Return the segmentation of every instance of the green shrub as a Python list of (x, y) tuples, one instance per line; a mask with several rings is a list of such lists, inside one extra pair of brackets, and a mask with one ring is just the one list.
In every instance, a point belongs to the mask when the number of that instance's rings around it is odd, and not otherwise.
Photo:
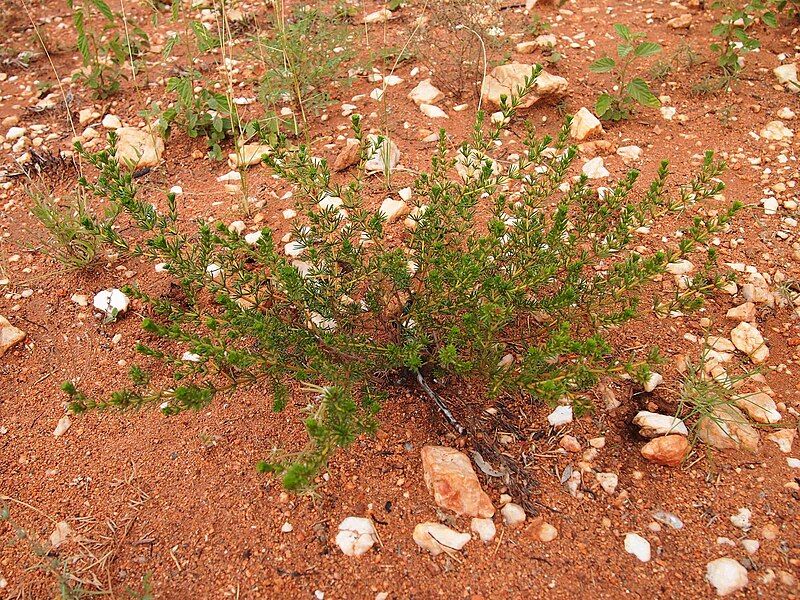
[[(443, 130), (430, 167), (416, 178), (411, 228), (400, 242), (382, 213), (364, 206), (365, 182), (358, 174), (343, 186), (333, 186), (327, 163), (314, 158), (307, 147), (279, 147), (264, 160), (282, 178), (296, 186), (301, 212), (292, 243), (304, 253), (294, 260), (277, 247), (268, 228), (254, 245), (223, 226), (203, 223), (187, 231), (178, 223), (175, 198), (170, 195), (165, 213), (139, 197), (130, 175), (106, 151), (86, 157), (101, 173), (96, 183), (82, 184), (124, 211), (146, 236), (135, 244), (110, 227), (102, 231), (106, 240), (125, 252), (164, 263), (185, 294), (180, 303), (134, 288), (128, 291), (152, 309), (143, 324), (147, 334), (138, 351), (168, 364), (176, 382), (156, 386), (138, 371), (135, 384), (100, 401), (89, 399), (70, 384), (71, 410), (156, 407), (168, 415), (207, 405), (216, 395), (250, 385), (270, 391), (276, 411), (289, 404), (293, 382), (301, 382), (308, 402), (304, 423), (311, 441), (302, 453), (272, 455), (260, 468), (280, 474), (287, 488), (304, 488), (336, 449), (375, 429), (375, 416), (392, 374), (435, 374), (478, 382), (493, 399), (512, 392), (548, 404), (575, 398), (576, 407), (586, 405), (585, 392), (606, 375), (630, 376), (641, 382), (649, 377), (649, 358), (617, 354), (604, 332), (637, 316), (641, 287), (673, 262), (706, 245), (711, 235), (725, 227), (738, 205), (692, 222), (677, 245), (643, 256), (630, 250), (637, 228), (670, 212), (686, 210), (720, 192), (725, 186), (715, 178), (723, 168), (708, 154), (699, 173), (670, 197), (666, 162), (643, 194), (632, 192), (639, 174), (634, 170), (599, 196), (585, 176), (569, 179), (578, 150), (567, 145), (569, 121), (555, 139), (528, 129), (519, 161), (502, 166), (490, 158), (505, 124), (486, 125), (479, 113), (472, 138), (459, 147), (461, 178), (453, 176), (456, 163)], [(359, 174), (380, 140), (366, 141), (357, 116), (353, 121), (356, 138), (363, 140)], [(519, 98), (503, 101), (504, 124), (513, 118)], [(184, 350), (199, 360), (180, 360)], [(533, 76), (519, 94), (532, 89)]]

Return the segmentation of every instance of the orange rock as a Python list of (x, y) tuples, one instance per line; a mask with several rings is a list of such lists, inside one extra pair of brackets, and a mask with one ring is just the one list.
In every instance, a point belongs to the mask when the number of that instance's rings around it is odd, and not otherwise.
[(641, 453), (648, 461), (667, 466), (679, 466), (687, 454), (689, 447), (689, 443), (685, 436), (674, 434), (656, 438), (654, 438), (641, 449)]
[(433, 494), (436, 504), (442, 508), (454, 511), (457, 515), (465, 515), (473, 517), (489, 518), (494, 515), (495, 510), (489, 497), (482, 489), (469, 458), (464, 454), (452, 448), (437, 446), (424, 446), (421, 452), (425, 484)]

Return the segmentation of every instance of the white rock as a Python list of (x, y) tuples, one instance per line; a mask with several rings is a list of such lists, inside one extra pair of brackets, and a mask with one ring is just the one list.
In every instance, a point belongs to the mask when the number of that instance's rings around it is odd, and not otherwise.
[(74, 534), (74, 532), (66, 521), (59, 521), (56, 525), (49, 538), (51, 549), (56, 549)]
[(388, 9), (383, 8), (373, 12), (366, 15), (363, 19), (363, 23), (367, 24), (382, 23), (388, 21), (392, 16), (392, 11)]
[(746, 531), (751, 528), (751, 521), (752, 513), (749, 509), (745, 508), (740, 508), (738, 513), (730, 516), (730, 520), (733, 525), (738, 528)]
[(119, 289), (113, 288), (98, 292), (94, 297), (93, 302), (93, 306), (111, 318), (115, 317), (119, 314), (124, 313), (128, 308), (130, 302), (128, 297)]
[(663, 376), (655, 371), (651, 371), (650, 375), (648, 379), (644, 385), (644, 391), (649, 393), (653, 391), (659, 385), (663, 382)]
[(675, 107), (663, 106), (659, 109), (663, 118), (668, 121), (671, 121), (675, 115), (677, 111)]
[(206, 272), (212, 279), (216, 279), (222, 276), (222, 268), (219, 264), (215, 263), (209, 263), (206, 268)]
[(377, 540), (377, 534), (375, 530), (373, 522), (369, 519), (360, 517), (351, 516), (344, 519), (339, 525), (336, 540), (337, 544), (345, 555), (350, 556), (359, 556), (364, 554), (374, 545)]
[(440, 108), (434, 105), (428, 104), (419, 104), (420, 111), (426, 116), (430, 118), (448, 118), (448, 115)]
[(624, 161), (629, 162), (637, 161), (641, 158), (642, 150), (640, 147), (633, 145), (628, 146), (622, 146), (617, 149), (617, 154), (622, 157)]
[(681, 419), (672, 416), (646, 411), (639, 411), (632, 422), (640, 428), (640, 433), (643, 437), (652, 438), (673, 434), (688, 436), (688, 429)]
[(573, 418), (573, 413), (571, 404), (566, 406), (558, 406), (548, 415), (547, 419), (550, 425), (554, 427), (558, 427), (572, 422)]
[(666, 272), (667, 272), (673, 275), (683, 275), (691, 273), (695, 268), (692, 262), (683, 259), (670, 263), (668, 263), (665, 268)]
[(624, 540), (624, 547), (626, 552), (633, 555), (642, 562), (648, 562), (651, 557), (651, 549), (650, 544), (646, 539), (635, 533), (627, 533)]
[(742, 539), (741, 542), (742, 546), (748, 554), (753, 555), (758, 551), (760, 547), (760, 543), (758, 540), (750, 539)]
[(430, 79), (425, 79), (420, 82), (407, 96), (418, 105), (426, 104), (431, 105), (435, 104), (443, 98), (444, 98), (444, 94), (432, 84)]
[(598, 482), (605, 492), (611, 495), (613, 495), (618, 485), (618, 475), (614, 473), (599, 472), (595, 474), (595, 476)]
[(762, 363), (769, 357), (769, 349), (765, 343), (761, 334), (755, 326), (747, 322), (742, 322), (733, 329), (730, 334), (730, 338), (737, 349), (749, 356), (753, 363), (758, 364)]
[(243, 233), (246, 228), (246, 224), (241, 220), (237, 220), (230, 223), (228, 227), (228, 231), (236, 233), (240, 235)]
[(746, 588), (748, 584), (748, 574), (746, 569), (740, 563), (733, 559), (725, 557), (717, 559), (708, 563), (706, 571), (706, 579), (715, 589), (718, 596), (724, 596)]
[(419, 546), (436, 556), (448, 550), (460, 550), (469, 542), (471, 538), (470, 534), (459, 532), (439, 523), (430, 522), (426, 522), (417, 525), (413, 532), (413, 538), (415, 542)]
[[(394, 142), (384, 137), (380, 137), (371, 133), (368, 137), (368, 147), (370, 154), (368, 159), (365, 164), (365, 170), (367, 174), (378, 173), (384, 173), (387, 169), (392, 172), (399, 162), (400, 154), (399, 148)], [(381, 139), (380, 145), (377, 141)]]
[(582, 168), (582, 172), (590, 179), (599, 179), (608, 177), (610, 175), (609, 171), (605, 168), (603, 158), (598, 156), (585, 163)]
[(118, 116), (111, 114), (106, 114), (103, 118), (101, 123), (103, 127), (107, 129), (114, 130), (118, 129), (122, 127), (122, 123)]
[(71, 424), (70, 419), (68, 415), (63, 415), (59, 420), (53, 432), (54, 437), (57, 438), (61, 437), (70, 428)]
[(401, 200), (395, 200), (389, 197), (384, 200), (380, 206), (379, 211), (385, 218), (387, 224), (390, 224), (405, 216), (410, 213), (410, 208), (406, 203)]
[(403, 79), (395, 75), (391, 74), (386, 76), (383, 80), (388, 86), (393, 86), (398, 85), (404, 81)]
[(798, 77), (798, 69), (797, 64), (792, 63), (778, 66), (773, 71), (778, 80), (779, 83), (786, 86), (789, 91), (800, 92)]
[(164, 141), (159, 135), (151, 131), (145, 131), (131, 127), (123, 127), (116, 131), (117, 137), (115, 157), (119, 163), (134, 169), (157, 166), (161, 161), (164, 150)]
[(577, 141), (582, 141), (597, 136), (602, 135), (603, 129), (601, 122), (593, 113), (583, 106), (576, 113), (573, 117), (570, 127), (570, 136)]
[(761, 200), (764, 208), (764, 213), (769, 216), (777, 214), (779, 206), (778, 200), (774, 197), (767, 197)]
[(777, 115), (780, 119), (787, 120), (792, 120), (796, 117), (796, 113), (788, 107), (783, 107), (778, 111)]
[(496, 537), (496, 527), (492, 519), (486, 518), (476, 518), (471, 519), (471, 531), (478, 535), (481, 540), (486, 543), (490, 542)]
[(289, 533), (293, 531), (293, 527), (291, 523), (287, 522), (286, 522), (282, 525), (281, 529), (281, 533)]
[(184, 192), (182, 187), (177, 185), (170, 187), (169, 193), (176, 195), (174, 196), (179, 196), (183, 194)]
[(260, 230), (258, 231), (252, 232), (245, 235), (244, 238), (245, 242), (251, 245), (257, 245), (262, 236), (262, 231)]
[(24, 136), (26, 132), (26, 128), (14, 126), (14, 127), (9, 128), (5, 136), (6, 140), (9, 141), (20, 139)]
[(780, 121), (769, 121), (764, 128), (760, 132), (760, 136), (765, 139), (776, 141), (788, 140), (792, 138), (794, 134), (792, 130), (787, 127)]
[(510, 527), (514, 527), (521, 524), (525, 521), (526, 517), (524, 509), (520, 506), (514, 503), (509, 502), (501, 508), (501, 514), (506, 525)]

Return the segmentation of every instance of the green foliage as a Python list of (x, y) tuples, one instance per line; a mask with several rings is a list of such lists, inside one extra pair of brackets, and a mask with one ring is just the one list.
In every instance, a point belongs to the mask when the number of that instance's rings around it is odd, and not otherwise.
[[(127, 21), (124, 16), (113, 12), (104, 0), (87, 0), (81, 5), (76, 5), (75, 0), (67, 0), (68, 7), (72, 10), (73, 22), (77, 35), (77, 47), (82, 59), (83, 68), (73, 76), (76, 81), (80, 81), (90, 89), (97, 98), (104, 99), (117, 93), (120, 89), (121, 81), (126, 78), (123, 72), (124, 64), (129, 61), (132, 69), (136, 68), (136, 61), (149, 46), (149, 38), (142, 29)], [(102, 27), (100, 32), (95, 31), (87, 22), (96, 16), (102, 21)]]
[[(633, 192), (639, 173), (633, 170), (602, 194), (590, 187), (587, 176), (570, 177), (578, 149), (568, 145), (569, 121), (554, 139), (528, 127), (520, 160), (502, 167), (491, 158), (497, 141), (539, 72), (537, 68), (516, 97), (501, 99), (502, 122), (488, 124), (479, 112), (471, 138), (454, 153), (443, 130), (429, 169), (418, 174), (410, 225), (402, 241), (384, 214), (363, 204), (367, 185), (360, 175), (335, 186), (327, 163), (314, 157), (308, 147), (277, 147), (265, 160), (274, 173), (295, 187), (299, 216), (290, 245), (302, 255), (291, 259), (274, 244), (274, 232), (265, 227), (258, 242), (250, 243), (221, 224), (200, 223), (187, 233), (178, 223), (175, 197), (169, 195), (163, 212), (139, 197), (130, 173), (118, 166), (108, 151), (83, 156), (100, 173), (96, 182), (81, 181), (85, 188), (122, 210), (142, 233), (129, 241), (116, 227), (97, 230), (108, 243), (128, 254), (163, 263), (182, 291), (180, 301), (150, 295), (138, 287), (126, 291), (150, 308), (138, 352), (169, 367), (174, 381), (151, 382), (137, 372), (132, 386), (98, 402), (68, 384), (71, 410), (157, 407), (167, 415), (205, 406), (217, 395), (250, 386), (273, 392), (275, 411), (290, 406), (302, 413), (309, 444), (300, 453), (276, 453), (257, 468), (280, 475), (289, 489), (305, 488), (334, 451), (375, 428), (375, 416), (389, 381), (425, 373), (470, 380), (496, 399), (511, 393), (550, 403), (571, 399), (581, 411), (587, 410), (586, 392), (605, 375), (625, 375), (644, 382), (655, 354), (644, 357), (615, 352), (604, 332), (638, 316), (640, 288), (672, 263), (705, 246), (710, 236), (726, 227), (733, 210), (697, 221), (679, 244), (644, 256), (631, 250), (636, 229), (671, 212), (687, 210), (720, 191), (722, 184), (715, 178), (723, 166), (708, 156), (700, 173), (670, 197), (666, 162), (643, 195)], [(362, 142), (360, 172), (375, 147), (362, 134), (359, 116), (353, 118), (355, 137)]]
[(617, 23), (614, 28), (621, 41), (617, 46), (617, 59), (605, 55), (592, 63), (589, 68), (594, 74), (612, 73), (617, 91), (604, 92), (597, 98), (595, 110), (599, 118), (614, 121), (630, 118), (635, 105), (650, 108), (660, 108), (660, 101), (652, 92), (647, 82), (640, 76), (631, 77), (630, 72), (640, 61), (658, 54), (661, 50), (661, 45), (644, 39), (647, 34), (631, 32), (627, 26)]

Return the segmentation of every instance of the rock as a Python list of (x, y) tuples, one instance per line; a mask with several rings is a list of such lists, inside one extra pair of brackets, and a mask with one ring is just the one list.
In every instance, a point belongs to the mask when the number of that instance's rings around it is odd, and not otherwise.
[(335, 542), (346, 556), (360, 556), (367, 552), (374, 545), (377, 540), (377, 534), (375, 530), (373, 522), (369, 519), (360, 517), (351, 516), (346, 518), (340, 523)]
[(666, 22), (668, 26), (674, 29), (688, 29), (692, 22), (692, 17), (691, 13), (685, 13), (677, 17), (671, 19)]
[(122, 123), (118, 116), (111, 114), (106, 114), (103, 118), (101, 124), (104, 128), (112, 130), (118, 129), (122, 127)]
[(747, 322), (742, 322), (733, 329), (730, 334), (731, 340), (737, 349), (748, 355), (754, 364), (758, 364), (762, 363), (769, 357), (769, 349), (766, 345), (762, 336), (758, 329), (753, 325)]
[(412, 536), (416, 544), (429, 552), (434, 556), (438, 555), (449, 550), (454, 551), (458, 551), (462, 549), (471, 538), (470, 534), (458, 532), (440, 523), (426, 522), (417, 525), (414, 530)]
[(798, 69), (797, 64), (791, 63), (778, 66), (773, 71), (778, 80), (781, 85), (785, 85), (789, 91), (800, 92), (800, 81), (798, 81)]
[[(481, 92), (482, 98), (486, 101), (499, 107), (501, 98), (504, 94), (510, 100), (512, 94), (516, 95), (518, 90), (524, 87), (526, 77), (530, 77), (535, 65), (516, 63), (510, 63), (493, 68), (484, 80)], [(566, 93), (568, 86), (568, 81), (562, 77), (552, 75), (543, 70), (536, 79), (531, 91), (520, 103), (520, 108), (527, 108), (545, 97), (560, 97)]]
[(571, 404), (564, 406), (558, 406), (548, 415), (547, 419), (549, 424), (554, 427), (558, 427), (572, 422), (573, 418), (573, 413)]
[(752, 302), (746, 302), (728, 310), (725, 317), (731, 320), (745, 322), (745, 321), (749, 322), (754, 320), (756, 316), (755, 304)]
[(633, 145), (627, 146), (619, 147), (616, 152), (627, 163), (638, 161), (641, 158), (642, 150), (640, 147)]
[(483, 491), (470, 461), (466, 455), (452, 448), (437, 446), (424, 446), (421, 451), (424, 479), (428, 490), (433, 493), (436, 504), (442, 508), (454, 511), (458, 515), (486, 518), (492, 517), (495, 511), (489, 496)]
[(505, 524), (510, 527), (514, 527), (521, 524), (525, 521), (526, 517), (524, 509), (520, 506), (514, 503), (509, 502), (502, 507), (501, 512)]
[(652, 371), (649, 376), (643, 387), (644, 391), (649, 393), (654, 391), (657, 386), (663, 382), (663, 376), (656, 372)]
[(775, 401), (766, 392), (760, 391), (755, 393), (738, 395), (733, 398), (735, 405), (747, 413), (750, 418), (759, 423), (768, 424), (773, 424), (780, 421), (781, 416), (777, 409)]
[(653, 518), (657, 521), (674, 529), (682, 529), (684, 526), (684, 524), (680, 518), (672, 513), (661, 510), (653, 512)]
[(164, 149), (164, 143), (161, 137), (155, 133), (131, 127), (123, 127), (117, 130), (117, 137), (115, 158), (118, 162), (134, 170), (149, 167), (155, 167), (160, 163)]
[(291, 533), (293, 530), (293, 526), (290, 522), (286, 522), (282, 525), (281, 529), (281, 533)]
[(706, 570), (706, 579), (715, 589), (718, 596), (724, 596), (746, 588), (748, 584), (748, 574), (746, 569), (740, 563), (733, 559), (725, 557), (717, 559), (708, 563)]
[(485, 543), (491, 542), (496, 537), (496, 527), (492, 519), (486, 518), (473, 518), (471, 521), (471, 531), (477, 534), (481, 540)]
[(367, 174), (380, 173), (384, 173), (386, 170), (393, 171), (399, 162), (400, 156), (400, 150), (394, 142), (385, 137), (371, 134), (367, 136), (368, 148), (368, 158), (365, 164), (365, 170)]
[(389, 20), (393, 15), (392, 11), (383, 7), (382, 9), (375, 11), (364, 16), (363, 21), (366, 24), (383, 23)]
[(781, 429), (767, 435), (766, 439), (773, 442), (778, 445), (779, 450), (783, 453), (789, 453), (791, 452), (794, 439), (797, 433), (796, 429)]
[(333, 169), (337, 172), (341, 172), (358, 163), (360, 159), (361, 146), (358, 140), (353, 138), (348, 138), (343, 149), (338, 154), (334, 162)]
[(568, 435), (564, 435), (561, 439), (559, 443), (560, 447), (569, 452), (576, 453), (581, 452), (582, 446), (574, 436)]
[(689, 450), (690, 445), (687, 439), (684, 435), (677, 435), (673, 434), (655, 438), (643, 446), (641, 450), (642, 456), (648, 461), (667, 466), (676, 467), (681, 464)]
[(56, 525), (49, 538), (51, 549), (55, 550), (75, 534), (69, 524), (65, 521), (59, 521)]
[(762, 203), (764, 208), (764, 214), (768, 216), (776, 215), (778, 211), (779, 205), (777, 198), (771, 196), (766, 198), (762, 199)]
[(613, 495), (618, 485), (618, 475), (614, 473), (599, 472), (594, 475), (604, 491), (610, 495)]
[(635, 533), (627, 533), (624, 540), (624, 548), (628, 553), (633, 555), (642, 562), (648, 562), (651, 557), (651, 549), (650, 544), (646, 539)]
[(115, 288), (98, 292), (94, 297), (93, 302), (94, 307), (105, 314), (107, 318), (115, 319), (120, 314), (125, 312), (128, 308), (130, 300), (123, 292)]
[(271, 155), (272, 149), (269, 145), (263, 144), (243, 144), (236, 153), (229, 154), (229, 164), (233, 169), (251, 166), (261, 163), (263, 155)]
[(639, 411), (634, 418), (632, 422), (640, 428), (639, 434), (647, 438), (652, 438), (671, 434), (688, 435), (688, 429), (681, 419), (676, 417), (647, 411)]
[(72, 424), (68, 415), (63, 415), (59, 420), (53, 432), (53, 437), (58, 438), (65, 434)]
[(409, 92), (408, 97), (410, 99), (419, 106), (423, 104), (434, 105), (439, 101), (444, 98), (444, 93), (432, 84), (430, 79), (425, 79)]
[(421, 112), (426, 116), (430, 118), (449, 118), (445, 111), (438, 107), (434, 105), (424, 103), (419, 105)]
[(590, 111), (586, 108), (582, 106), (573, 117), (570, 126), (570, 136), (577, 141), (581, 141), (602, 135), (604, 131), (600, 120)]
[(0, 357), (1, 357), (14, 346), (26, 338), (26, 333), (22, 330), (12, 325), (4, 316), (0, 315)]
[(599, 179), (608, 177), (610, 175), (609, 171), (605, 168), (603, 158), (598, 156), (585, 163), (582, 168), (582, 173), (590, 179)]
[(380, 206), (379, 211), (385, 218), (387, 224), (391, 224), (410, 213), (410, 208), (406, 203), (401, 200), (395, 200), (389, 197), (384, 200)]
[(558, 531), (556, 527), (546, 522), (539, 520), (533, 525), (533, 535), (540, 541), (546, 543), (553, 541), (558, 537)]
[(697, 436), (705, 443), (717, 449), (742, 449), (750, 451), (756, 451), (760, 442), (758, 433), (747, 421), (746, 417), (735, 407), (731, 405), (720, 405), (713, 410), (712, 415), (700, 417), (697, 426)]
[(484, 169), (491, 168), (491, 175), (498, 175), (501, 171), (500, 165), (492, 158), (474, 149), (470, 148), (464, 156), (463, 149), (459, 149), (456, 155), (455, 169), (459, 175), (465, 182), (474, 179), (476, 180), (480, 178)]
[(792, 130), (788, 128), (780, 121), (769, 121), (764, 128), (760, 132), (761, 137), (768, 140), (779, 141), (791, 139), (794, 135)]
[(101, 115), (97, 111), (90, 107), (91, 108), (85, 108), (80, 110), (78, 114), (79, 122), (82, 126), (97, 119)]
[(751, 521), (752, 513), (749, 509), (745, 508), (739, 508), (737, 513), (729, 517), (731, 523), (736, 527), (745, 531), (749, 530), (751, 527)]
[(778, 111), (777, 115), (780, 119), (787, 120), (792, 120), (796, 117), (796, 113), (788, 107), (783, 107)]

